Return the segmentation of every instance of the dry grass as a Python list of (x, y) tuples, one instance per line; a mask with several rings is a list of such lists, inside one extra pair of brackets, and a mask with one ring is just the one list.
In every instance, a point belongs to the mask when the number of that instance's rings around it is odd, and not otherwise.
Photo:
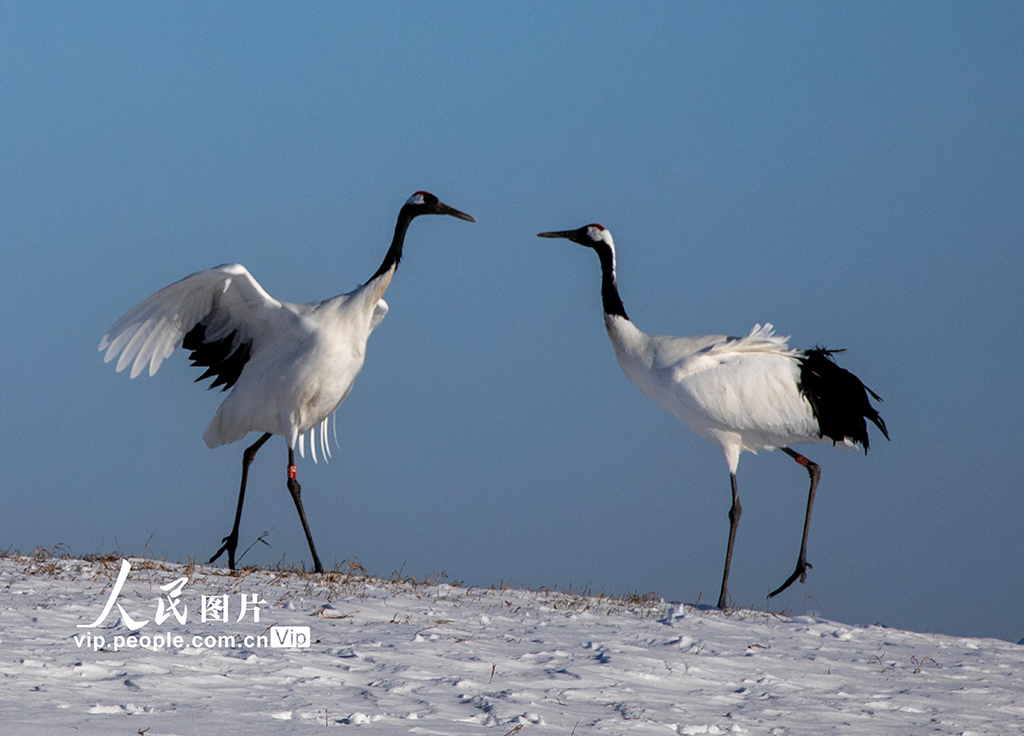
[(143, 573), (151, 586), (162, 584), (168, 574), (187, 577), (191, 587), (210, 587), (222, 592), (239, 592), (255, 583), (280, 586), (281, 594), (275, 603), (282, 604), (295, 597), (318, 600), (360, 599), (383, 592), (392, 596), (405, 596), (448, 603), (458, 608), (467, 602), (486, 603), (513, 614), (540, 608), (571, 614), (629, 615), (647, 618), (664, 616), (667, 604), (653, 592), (617, 595), (569, 586), (562, 590), (545, 587), (531, 588), (504, 580), (487, 588), (466, 586), (460, 581), (447, 582), (447, 575), (443, 570), (422, 580), (404, 573), (404, 565), (386, 577), (373, 576), (356, 560), (347, 560), (320, 574), (313, 573), (300, 566), (286, 564), (284, 560), (265, 568), (247, 566), (234, 570), (207, 566), (190, 557), (185, 564), (145, 557), (145, 550), (137, 557), (116, 553), (88, 554), (75, 557), (66, 545), (60, 544), (48, 550), (39, 547), (30, 555), (8, 549), (0, 552), (0, 559), (13, 560), (24, 575), (58, 580), (76, 580), (85, 576), (104, 589), (113, 584), (123, 559), (129, 559), (135, 580)]

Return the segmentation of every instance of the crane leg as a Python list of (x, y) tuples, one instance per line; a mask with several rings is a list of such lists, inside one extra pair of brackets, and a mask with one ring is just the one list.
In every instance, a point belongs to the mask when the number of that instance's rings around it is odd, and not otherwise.
[(732, 505), (729, 512), (730, 527), (725, 565), (718, 604), (718, 608), (723, 610), (727, 607), (728, 589), (728, 581), (735, 538), (739, 520), (742, 513), (742, 509), (738, 495), (737, 479), (735, 473), (730, 473), (732, 500)]
[(810, 485), (801, 545), (798, 561), (794, 572), (781, 586), (770, 593), (768, 598), (772, 598), (787, 589), (799, 578), (801, 583), (805, 582), (807, 570), (812, 568), (811, 564), (806, 561), (806, 551), (809, 528), (817, 486), (820, 480), (821, 470), (819, 465), (787, 447), (780, 448), (799, 464), (807, 469), (810, 476)]
[(323, 574), (324, 570), (316, 550), (301, 500), (301, 487), (295, 476), (294, 453), (293, 449), (289, 447), (289, 461), (287, 486), (295, 504), (311, 552), (314, 565), (314, 572)]
[(211, 564), (226, 551), (228, 553), (229, 569), (235, 570), (235, 554), (237, 547), (240, 522), (243, 506), (249, 467), (259, 449), (273, 436), (269, 432), (259, 438), (254, 444), (247, 448), (243, 454), (242, 471), (240, 488), (233, 528), (230, 534), (222, 539), (223, 545), (212, 558), (206, 564)]

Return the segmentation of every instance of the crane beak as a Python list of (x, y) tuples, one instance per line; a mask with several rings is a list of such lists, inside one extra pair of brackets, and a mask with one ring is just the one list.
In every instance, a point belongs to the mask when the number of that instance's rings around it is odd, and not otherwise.
[(562, 238), (582, 244), (579, 230), (569, 230), (565, 231), (551, 231), (538, 233), (538, 237), (551, 238)]
[(449, 215), (468, 222), (477, 222), (474, 217), (466, 213), (462, 212), (443, 203), (438, 202), (436, 214), (443, 215)]

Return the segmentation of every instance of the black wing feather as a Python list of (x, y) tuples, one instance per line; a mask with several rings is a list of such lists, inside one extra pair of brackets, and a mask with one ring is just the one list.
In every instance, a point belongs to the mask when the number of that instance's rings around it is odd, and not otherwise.
[(820, 435), (829, 437), (835, 443), (848, 438), (862, 445), (866, 453), (869, 447), (869, 439), (866, 420), (873, 422), (888, 440), (889, 436), (884, 421), (872, 405), (869, 396), (880, 402), (881, 398), (863, 384), (857, 376), (837, 365), (831, 356), (844, 350), (829, 350), (819, 347), (804, 352), (801, 359), (800, 390), (810, 403), (819, 427)]
[(182, 348), (192, 351), (189, 357), (194, 367), (204, 367), (208, 369), (194, 382), (199, 382), (208, 378), (215, 378), (208, 389), (223, 385), (223, 391), (230, 389), (238, 379), (251, 354), (252, 340), (247, 341), (236, 346), (237, 329), (227, 336), (218, 340), (206, 341), (206, 325), (199, 321), (182, 339)]

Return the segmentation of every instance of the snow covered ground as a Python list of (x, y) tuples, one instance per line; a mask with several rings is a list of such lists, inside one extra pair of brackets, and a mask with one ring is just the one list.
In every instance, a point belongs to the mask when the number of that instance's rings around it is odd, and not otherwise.
[[(86, 561), (41, 555), (0, 557), (0, 734), (271, 734), (354, 728), (367, 733), (470, 734), (721, 734), (1012, 734), (1024, 732), (1024, 646), (1002, 641), (905, 632), (877, 626), (855, 627), (807, 616), (787, 617), (752, 611), (722, 612), (642, 597), (608, 598), (543, 591), (465, 588), (453, 585), (370, 578), (356, 571), (315, 576), (300, 572), (240, 571), (136, 559), (115, 602), (110, 597), (123, 562), (117, 558)], [(270, 647), (275, 636), (293, 635), (300, 644), (303, 627), (310, 629), (308, 647)], [(132, 635), (116, 604), (141, 628)], [(113, 608), (97, 628), (90, 628), (110, 601)], [(227, 622), (216, 618), (227, 602)]]

